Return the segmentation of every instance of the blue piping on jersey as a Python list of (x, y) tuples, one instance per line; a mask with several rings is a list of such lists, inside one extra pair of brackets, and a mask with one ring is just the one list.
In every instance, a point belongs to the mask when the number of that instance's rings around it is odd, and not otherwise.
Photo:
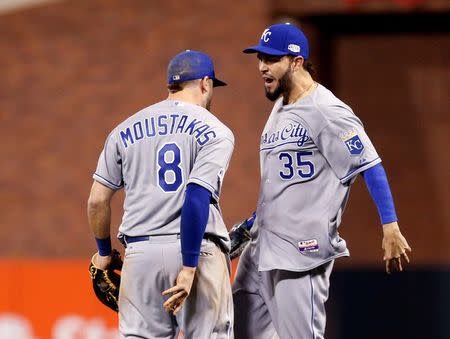
[(312, 307), (311, 320), (311, 326), (313, 338), (314, 339), (316, 338), (314, 328), (314, 289), (312, 279), (312, 275), (310, 272), (309, 277), (310, 277), (311, 293), (311, 303)]
[(94, 176), (96, 176), (104, 180), (111, 185), (117, 188), (121, 188), (124, 186), (119, 186), (113, 183), (100, 175), (96, 173), (94, 173)]
[(356, 169), (355, 169), (347, 174), (347, 175), (340, 179), (341, 183), (345, 183), (347, 181), (354, 175), (365, 170), (366, 170), (372, 166), (376, 165), (377, 163), (381, 162), (381, 160), (378, 156), (377, 158), (373, 160), (368, 163), (366, 163)]
[[(275, 147), (282, 146), (288, 144), (298, 144), (298, 141), (293, 141), (295, 142), (287, 142), (283, 143), (270, 147), (261, 148), (260, 151), (262, 151), (277, 148)], [(302, 148), (305, 149), (309, 149), (307, 148)]]

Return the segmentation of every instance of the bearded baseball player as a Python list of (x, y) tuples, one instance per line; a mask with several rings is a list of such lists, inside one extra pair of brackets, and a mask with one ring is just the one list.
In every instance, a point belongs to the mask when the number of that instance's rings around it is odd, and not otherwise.
[[(402, 270), (402, 260), (409, 262), (406, 251), (412, 251), (400, 231), (388, 181), (379, 156), (367, 135), (361, 122), (349, 106), (340, 100), (329, 90), (313, 80), (307, 39), (300, 29), (288, 23), (273, 25), (264, 30), (258, 45), (245, 49), (243, 53), (256, 53), (259, 63), (259, 70), (264, 83), (266, 97), (275, 103), (263, 131), (260, 144), (261, 182), (256, 218), (250, 231), (252, 240), (242, 253), (233, 285), (233, 294), (235, 310), (235, 337), (239, 339), (260, 338), (272, 338), (277, 334), (282, 339), (324, 339), (325, 325), (325, 303), (328, 297), (329, 279), (335, 258), (349, 255), (345, 241), (339, 236), (338, 229), (351, 186), (358, 175), (362, 175), (379, 212), (383, 233), (382, 245), (387, 272)], [(233, 244), (241, 233), (231, 232)], [(243, 227), (250, 228), (252, 222), (243, 222)]]
[(214, 87), (227, 85), (215, 77), (213, 63), (209, 56), (201, 52), (188, 50), (177, 55), (170, 61), (168, 68), (168, 98), (141, 110), (118, 125), (109, 135), (99, 159), (88, 203), (88, 220), (97, 242), (98, 250), (91, 263), (100, 269), (107, 269), (112, 257), (110, 234), (111, 198), (118, 189), (125, 189), (124, 214), (119, 230), (119, 238), (126, 248), (121, 276), (118, 305), (120, 338), (177, 338), (180, 328), (186, 339), (232, 338), (233, 308), (228, 264), (229, 238), (218, 203), (222, 184), (234, 147), (234, 137), (231, 131), (209, 111)]

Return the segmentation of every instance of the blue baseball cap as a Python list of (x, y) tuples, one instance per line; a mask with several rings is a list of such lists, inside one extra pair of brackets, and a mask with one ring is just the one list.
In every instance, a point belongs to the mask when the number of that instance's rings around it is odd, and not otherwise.
[(261, 53), (269, 55), (279, 56), (290, 55), (301, 56), (305, 59), (308, 59), (309, 55), (309, 46), (308, 41), (304, 33), (298, 28), (296, 26), (289, 23), (284, 23), (282, 24), (275, 24), (265, 29), (262, 34), (258, 45), (244, 49), (243, 52), (248, 54), (253, 53)]
[(170, 62), (168, 66), (167, 78), (168, 84), (174, 84), (192, 80), (201, 79), (206, 76), (213, 80), (213, 87), (228, 85), (226, 83), (216, 78), (215, 75), (212, 59), (206, 54), (198, 51), (187, 50), (176, 55)]

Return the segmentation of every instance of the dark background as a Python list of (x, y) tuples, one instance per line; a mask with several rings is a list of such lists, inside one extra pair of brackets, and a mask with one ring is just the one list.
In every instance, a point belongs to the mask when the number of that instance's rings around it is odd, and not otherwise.
[[(259, 137), (271, 107), (264, 95), (255, 57), (242, 54), (241, 49), (257, 42), (265, 27), (275, 22), (291, 21), (300, 24), (310, 38), (312, 60), (317, 69), (317, 79), (353, 108), (360, 118), (383, 160), (395, 199), (400, 225), (412, 248), (411, 263), (403, 274), (388, 276), (383, 273), (381, 242), (382, 235), (376, 210), (361, 179), (355, 183), (340, 231), (348, 243), (352, 257), (338, 260), (333, 274), (328, 309), (328, 339), (372, 338), (395, 339), (418, 338), (450, 338), (450, 218), (449, 177), (450, 1), (402, 0), (333, 0), (223, 1), (79, 0), (64, 1), (0, 15), (0, 130), (2, 150), (0, 208), (1, 258), (88, 258), (96, 248), (86, 221), (86, 204), (97, 159), (107, 135), (114, 126), (136, 111), (166, 97), (166, 66), (171, 57), (185, 49), (203, 50), (214, 58), (217, 75), (231, 85), (216, 91), (212, 110), (235, 133), (236, 147), (224, 184), (221, 204), (228, 226), (249, 215), (256, 207), (259, 179)], [(114, 233), (121, 217), (121, 193), (114, 199)]]

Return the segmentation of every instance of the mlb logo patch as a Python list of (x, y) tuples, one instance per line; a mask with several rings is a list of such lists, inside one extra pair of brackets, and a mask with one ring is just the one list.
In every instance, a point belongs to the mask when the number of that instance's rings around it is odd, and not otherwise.
[(364, 149), (364, 146), (358, 135), (355, 135), (349, 139), (345, 141), (345, 144), (351, 155), (360, 155)]
[(299, 251), (302, 253), (311, 252), (318, 252), (319, 249), (319, 245), (317, 239), (309, 239), (311, 240), (307, 240), (299, 241), (298, 244)]

